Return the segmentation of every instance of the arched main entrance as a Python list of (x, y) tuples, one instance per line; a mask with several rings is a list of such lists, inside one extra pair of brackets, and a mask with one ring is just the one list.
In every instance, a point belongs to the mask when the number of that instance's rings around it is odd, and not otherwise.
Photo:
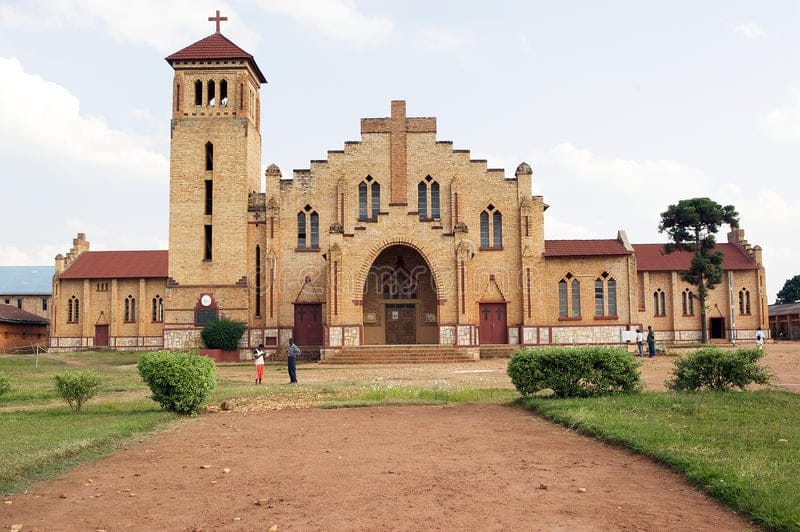
[(393, 344), (438, 344), (437, 292), (431, 269), (419, 252), (407, 245), (393, 245), (382, 251), (375, 260), (370, 268), (364, 285), (363, 310), (364, 343), (368, 345)]

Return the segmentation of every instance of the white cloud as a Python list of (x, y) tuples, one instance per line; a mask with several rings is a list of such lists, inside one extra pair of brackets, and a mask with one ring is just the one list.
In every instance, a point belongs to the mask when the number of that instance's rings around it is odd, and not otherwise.
[(105, 0), (42, 0), (25, 4), (29, 11), (24, 12), (14, 8), (0, 8), (0, 24), (19, 26), (89, 28), (99, 25), (105, 27), (112, 40), (118, 43), (144, 44), (165, 53), (172, 53), (197, 40), (199, 35), (213, 34), (215, 27), (207, 19), (219, 9), (222, 16), (227, 16), (229, 20), (222, 23), (222, 33), (236, 33), (236, 42), (246, 49), (255, 47), (261, 40), (260, 34), (250, 29), (241, 15), (227, 3), (208, 0), (173, 0), (166, 2), (159, 0), (139, 0), (135, 2), (112, 2)]
[[(81, 114), (79, 100), (62, 86), (26, 72), (18, 60), (11, 58), (0, 58), (0, 120), (0, 154), (10, 157), (48, 163), (54, 167), (71, 170), (77, 174), (102, 176), (104, 180), (118, 178), (166, 181), (169, 174), (167, 157), (155, 150), (157, 139), (144, 135), (112, 129), (102, 118)], [(32, 105), (21, 105), (21, 102), (37, 102)]]
[(771, 137), (777, 140), (789, 142), (796, 142), (800, 141), (800, 92), (795, 97), (794, 105), (772, 108), (762, 120), (762, 124)]
[(5, 266), (26, 266), (53, 265), (55, 256), (59, 253), (64, 253), (64, 250), (57, 249), (55, 246), (38, 246), (23, 250), (13, 246), (0, 246), (0, 265)]
[(763, 35), (763, 30), (758, 24), (750, 22), (750, 23), (733, 24), (731, 27), (733, 31), (741, 34), (748, 40), (755, 40)]
[(266, 11), (280, 13), (290, 17), (298, 22), (315, 30), (330, 38), (361, 44), (366, 44), (387, 39), (393, 31), (393, 25), (390, 20), (378, 17), (370, 17), (361, 12), (353, 0), (254, 0), (256, 4)]
[(431, 51), (445, 53), (452, 53), (462, 50), (468, 43), (469, 39), (461, 33), (453, 30), (440, 28), (430, 28), (422, 31), (418, 33), (414, 40), (418, 46)]

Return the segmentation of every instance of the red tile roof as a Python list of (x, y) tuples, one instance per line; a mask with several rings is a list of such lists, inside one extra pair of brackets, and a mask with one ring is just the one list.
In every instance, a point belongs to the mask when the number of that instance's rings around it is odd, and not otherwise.
[(49, 325), (49, 320), (35, 314), (22, 310), (15, 306), (10, 305), (0, 304), (0, 322), (7, 323), (31, 325)]
[(621, 242), (615, 239), (603, 239), (599, 240), (545, 240), (545, 257), (552, 257), (584, 256), (601, 255), (629, 255), (632, 253), (624, 247)]
[[(692, 253), (684, 251), (678, 251), (668, 254), (664, 253), (664, 244), (633, 244), (637, 261), (637, 271), (680, 271), (687, 270), (691, 264)], [(722, 266), (723, 270), (752, 270), (758, 267), (755, 261), (734, 244), (722, 243), (717, 245), (716, 249), (722, 251), (724, 256)]]
[(168, 63), (172, 65), (174, 61), (215, 60), (233, 60), (242, 59), (247, 60), (255, 72), (258, 78), (261, 83), (267, 83), (266, 79), (256, 63), (253, 56), (240, 48), (220, 33), (215, 33), (188, 46), (176, 52), (165, 58)]
[(150, 250), (148, 251), (86, 251), (79, 255), (76, 260), (67, 267), (59, 278), (65, 279), (92, 279), (115, 278), (166, 278), (168, 274), (168, 252), (164, 250)]

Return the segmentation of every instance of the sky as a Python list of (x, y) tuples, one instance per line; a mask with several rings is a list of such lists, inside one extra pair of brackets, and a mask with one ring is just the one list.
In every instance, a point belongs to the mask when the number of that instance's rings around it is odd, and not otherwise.
[[(277, 163), (284, 177), (360, 137), (360, 118), (389, 116), (391, 99), (407, 100), (407, 116), (436, 116), (439, 138), (512, 175), (522, 160), (533, 167), (533, 194), (544, 196), (546, 239), (608, 239), (623, 229), (632, 243), (662, 243), (668, 238), (657, 231), (661, 213), (682, 199), (705, 197), (736, 208), (749, 243), (762, 246), (770, 304), (787, 280), (800, 273), (800, 208), (800, 1), (729, 0), (652, 2), (631, 1), (471, 0), (138, 0), (134, 2), (99, 0), (0, 0), (0, 265), (52, 265), (57, 254), (68, 252), (77, 233), (85, 232), (93, 250), (168, 249), (169, 122), (173, 71), (163, 58), (215, 32), (215, 24), (206, 19), (221, 10), (221, 33), (252, 55), (269, 82), (262, 87), (262, 168)], [(718, 232), (717, 241), (726, 241), (727, 225)]]

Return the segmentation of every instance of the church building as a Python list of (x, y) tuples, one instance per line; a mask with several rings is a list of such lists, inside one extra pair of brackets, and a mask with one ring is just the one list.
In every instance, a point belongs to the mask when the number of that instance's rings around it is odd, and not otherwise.
[[(694, 287), (679, 279), (692, 257), (686, 253), (664, 254), (663, 244), (630, 244), (624, 231), (601, 240), (544, 240), (544, 198), (532, 195), (533, 170), (524, 161), (512, 172), (489, 166), (446, 140), (438, 140), (436, 118), (407, 116), (406, 101), (391, 101), (387, 117), (361, 118), (361, 137), (286, 177), (275, 164), (266, 167), (264, 190), (261, 178), (261, 88), (267, 81), (253, 57), (220, 33), (217, 12), (217, 32), (165, 58), (173, 70), (168, 251), (90, 251), (86, 236), (79, 234), (68, 254), (56, 256), (50, 346), (54, 351), (106, 346), (119, 350), (189, 349), (200, 347), (202, 325), (222, 315), (247, 323), (247, 331), (240, 344), (242, 359), (260, 342), (272, 351), (285, 352), (290, 336), (325, 361), (344, 361), (354, 354), (436, 353), (449, 352), (463, 360), (508, 353), (521, 346), (621, 343), (637, 328), (653, 327), (660, 342), (698, 341), (700, 337), (699, 306)], [(748, 245), (742, 229), (732, 228), (725, 243), (717, 245), (724, 253), (725, 281), (708, 296), (708, 328), (713, 339), (753, 338), (757, 327), (767, 329), (765, 278), (760, 247)]]

